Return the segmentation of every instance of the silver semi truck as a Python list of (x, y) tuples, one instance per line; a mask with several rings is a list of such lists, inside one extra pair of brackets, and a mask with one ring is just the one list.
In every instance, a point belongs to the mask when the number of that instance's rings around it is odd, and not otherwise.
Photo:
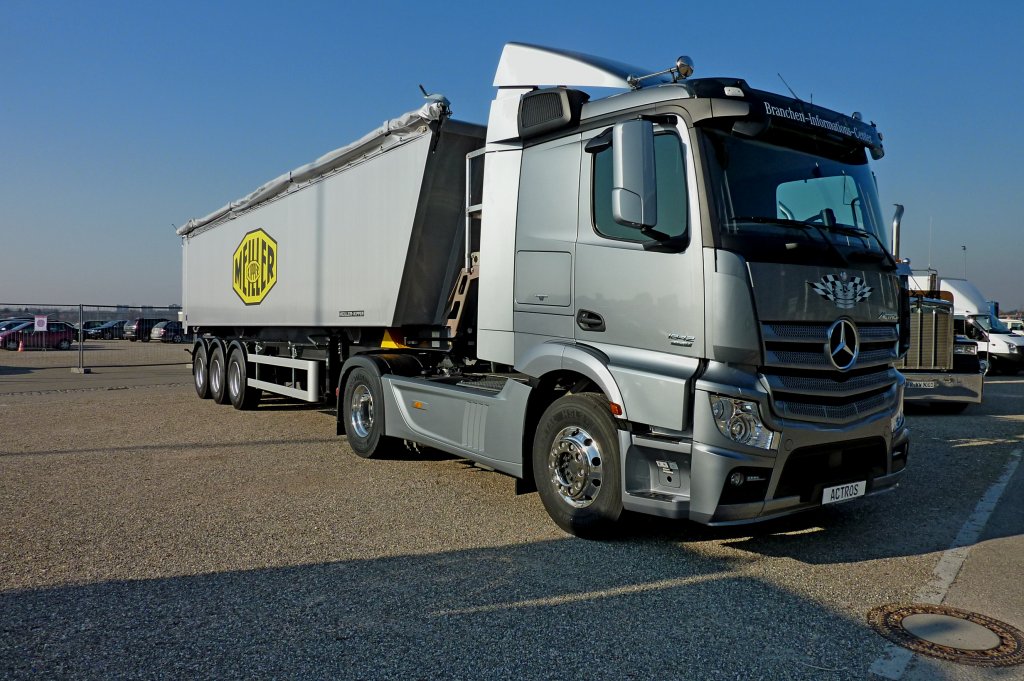
[[(255, 407), (265, 392), (311, 401), (337, 400), (337, 425), (358, 455), (370, 458), (409, 443), (437, 448), (517, 478), (517, 491), (537, 490), (552, 519), (567, 532), (596, 538), (610, 533), (624, 510), (713, 524), (748, 523), (894, 488), (907, 462), (909, 438), (902, 411), (904, 380), (894, 365), (907, 348), (908, 298), (889, 251), (869, 159), (883, 156), (875, 125), (801, 101), (757, 90), (736, 78), (692, 78), (689, 58), (658, 74), (583, 54), (511, 42), (504, 48), (493, 83), (497, 90), (486, 127), (455, 121), (441, 97), (181, 228), (185, 322), (200, 335), (191, 353), (197, 395), (244, 410)], [(618, 93), (593, 101), (583, 88), (618, 88)]]

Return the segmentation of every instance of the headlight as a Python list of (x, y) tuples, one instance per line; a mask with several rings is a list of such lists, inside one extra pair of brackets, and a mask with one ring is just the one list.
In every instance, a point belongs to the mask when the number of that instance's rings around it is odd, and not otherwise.
[(732, 398), (713, 394), (708, 394), (714, 419), (719, 430), (724, 436), (735, 442), (748, 446), (764, 449), (772, 449), (775, 439), (775, 432), (766, 427), (761, 419), (758, 406), (756, 402)]
[(954, 354), (967, 355), (977, 355), (977, 345), (974, 343), (971, 344), (958, 344), (954, 345)]

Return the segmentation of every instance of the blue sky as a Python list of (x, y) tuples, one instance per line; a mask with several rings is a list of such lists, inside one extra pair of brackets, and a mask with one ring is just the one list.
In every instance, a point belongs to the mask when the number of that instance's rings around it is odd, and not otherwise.
[(450, 98), (457, 118), (483, 123), (493, 91), (492, 78), (503, 43), (513, 40), (567, 48), (661, 70), (683, 53), (695, 59), (697, 76), (737, 76), (762, 89), (786, 92), (778, 74), (802, 97), (841, 112), (860, 111), (884, 133), (887, 156), (875, 164), (883, 205), (906, 204), (902, 254), (920, 268), (930, 263), (946, 276), (963, 277), (965, 244), (967, 276), (1005, 309), (1024, 306), (1024, 163), (1024, 75), (1024, 3), (858, 2), (596, 3), (406, 3), (57, 2), (6, 0), (0, 9), (0, 302), (165, 304), (180, 302), (180, 243), (172, 227), (238, 198), (269, 179), (363, 135), (387, 119), (420, 106), (419, 83)]

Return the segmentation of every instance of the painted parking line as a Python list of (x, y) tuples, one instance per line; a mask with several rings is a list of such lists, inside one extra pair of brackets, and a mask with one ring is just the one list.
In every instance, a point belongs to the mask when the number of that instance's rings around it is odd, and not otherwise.
[[(1018, 448), (1012, 451), (1009, 459), (1000, 476), (987, 491), (959, 531), (950, 548), (945, 551), (934, 571), (932, 579), (915, 593), (914, 603), (941, 604), (965, 561), (971, 548), (978, 540), (1021, 460), (1022, 450)], [(914, 655), (910, 650), (890, 643), (881, 656), (872, 664), (870, 671), (875, 675), (895, 681), (901, 679)]]

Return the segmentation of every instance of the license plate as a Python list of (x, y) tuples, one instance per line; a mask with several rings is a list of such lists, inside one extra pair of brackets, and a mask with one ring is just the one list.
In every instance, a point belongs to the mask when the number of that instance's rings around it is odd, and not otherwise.
[(907, 383), (907, 387), (911, 388), (924, 389), (932, 389), (937, 387), (937, 381), (918, 381), (908, 380)]
[(823, 490), (822, 504), (838, 503), (850, 500), (859, 497), (864, 496), (866, 489), (866, 480), (827, 488)]

